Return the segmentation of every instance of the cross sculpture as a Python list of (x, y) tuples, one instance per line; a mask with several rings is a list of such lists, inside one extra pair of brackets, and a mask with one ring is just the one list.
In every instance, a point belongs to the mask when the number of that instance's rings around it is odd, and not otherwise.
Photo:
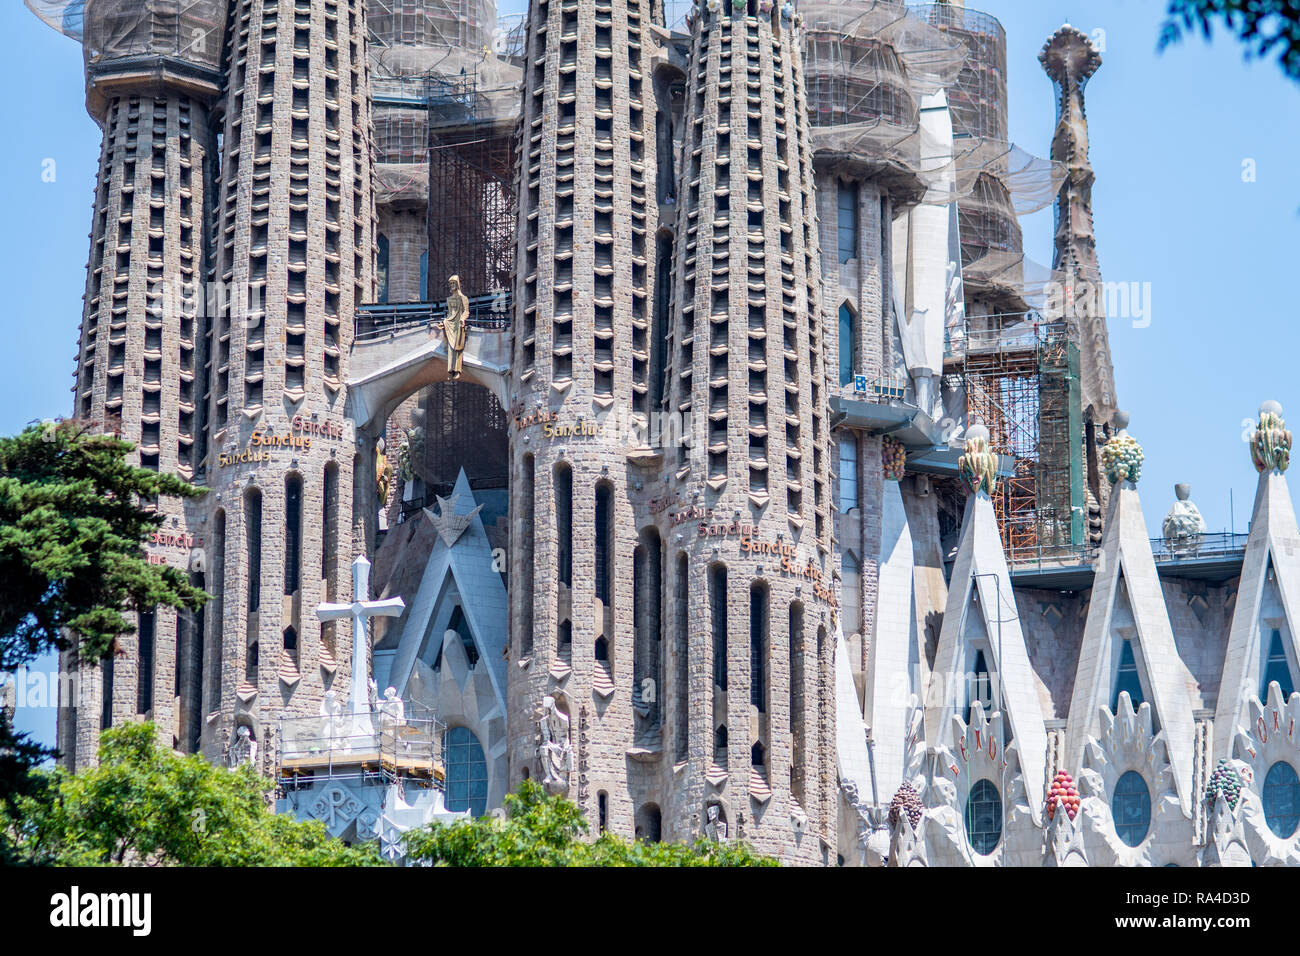
[(374, 736), (374, 731), (369, 706), (369, 651), (367, 620), (375, 616), (395, 617), (400, 615), (406, 606), (400, 596), (380, 601), (365, 600), (368, 594), (370, 563), (364, 555), (358, 555), (352, 564), (354, 589), (353, 602), (349, 604), (320, 603), (315, 611), (322, 622), (351, 616), (353, 624), (353, 646), (351, 686), (348, 710), (351, 716), (352, 734), (359, 736)]

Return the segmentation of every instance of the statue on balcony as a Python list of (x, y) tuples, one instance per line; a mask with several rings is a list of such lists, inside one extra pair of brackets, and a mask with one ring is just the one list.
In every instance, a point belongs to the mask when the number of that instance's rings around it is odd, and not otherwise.
[(1162, 526), (1163, 539), (1166, 546), (1171, 552), (1178, 553), (1194, 552), (1199, 546), (1207, 529), (1206, 524), (1196, 505), (1189, 500), (1190, 492), (1190, 484), (1180, 483), (1175, 486), (1177, 499), (1164, 519)]
[(463, 352), (467, 343), (469, 311), (468, 299), (461, 290), (459, 277), (454, 275), (449, 278), (450, 293), (446, 303), (446, 315), (442, 324), (448, 350), (447, 359), (449, 377), (454, 380), (461, 376)]
[(572, 745), (570, 739), (570, 719), (558, 706), (554, 698), (548, 695), (544, 698), (541, 715), (538, 721), (538, 754), (543, 774), (543, 784), (547, 792), (553, 795), (563, 795), (569, 790), (569, 776), (572, 769)]

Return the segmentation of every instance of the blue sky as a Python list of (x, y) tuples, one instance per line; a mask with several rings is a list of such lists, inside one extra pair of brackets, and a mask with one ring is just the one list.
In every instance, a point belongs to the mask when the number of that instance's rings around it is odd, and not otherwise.
[[(1151, 323), (1143, 329), (1118, 319), (1109, 325), (1119, 401), (1132, 415), (1131, 432), (1146, 449), (1142, 486), (1149, 529), (1155, 534), (1178, 481), (1188, 481), (1211, 530), (1246, 527), (1256, 479), (1242, 437), (1243, 425), (1264, 398), (1277, 398), (1300, 426), (1295, 302), (1291, 282), (1300, 265), (1300, 86), (1285, 81), (1273, 61), (1246, 63), (1236, 42), (1220, 33), (1209, 46), (1197, 37), (1159, 56), (1155, 48), (1164, 9), (1163, 0), (986, 0), (980, 7), (999, 18), (1008, 31), (1011, 136), (1020, 146), (1041, 156), (1047, 152), (1054, 126), (1054, 92), (1035, 59), (1046, 37), (1067, 20), (1104, 43), (1103, 65), (1088, 87), (1095, 226), (1105, 280), (1151, 284)], [(45, 27), (16, 0), (0, 7), (0, 28), (10, 39), (0, 63), (0, 85), (18, 94), (0, 98), (0, 180), (10, 185), (0, 195), (0, 279), (9, 296), (0, 351), (0, 433), (13, 433), (31, 420), (68, 414), (100, 133), (85, 112), (80, 47)], [(1051, 263), (1051, 209), (1022, 219), (1028, 256)], [(20, 714), (20, 723), (49, 739), (53, 711)], [(1243, 182), (1243, 162), (1253, 160), (1256, 181)], [(515, 0), (502, 5), (503, 14), (523, 11)]]

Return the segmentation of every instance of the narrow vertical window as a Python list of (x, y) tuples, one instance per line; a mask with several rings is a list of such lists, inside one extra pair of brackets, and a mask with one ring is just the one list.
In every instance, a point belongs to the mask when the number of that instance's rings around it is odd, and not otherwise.
[(101, 674), (101, 706), (100, 725), (101, 731), (112, 727), (114, 683), (114, 656), (111, 654), (102, 661), (100, 666)]
[(598, 794), (598, 820), (599, 832), (603, 834), (607, 831), (608, 825), (608, 797), (606, 791), (600, 791)]
[(1133, 649), (1130, 641), (1124, 640), (1121, 647), (1119, 664), (1117, 669), (1115, 687), (1112, 697), (1112, 712), (1118, 712), (1119, 695), (1124, 692), (1128, 693), (1135, 712), (1144, 700), (1139, 673)]
[(247, 608), (249, 613), (257, 612), (260, 608), (262, 497), (261, 492), (254, 487), (246, 492), (244, 501), (245, 511), (245, 528), (246, 560), (248, 588), (247, 593)]
[(208, 684), (205, 694), (205, 714), (217, 710), (221, 705), (222, 660), (223, 655), (225, 578), (226, 562), (226, 515), (224, 510), (220, 510), (215, 514), (213, 551), (214, 559), (212, 573), (214, 585), (211, 618), (214, 635), (208, 645), (211, 659), (208, 672)]
[[(338, 464), (332, 461), (325, 465), (323, 478), (322, 553), (321, 574), (322, 584), (321, 593), (323, 601), (330, 602), (336, 599), (335, 587), (338, 559)], [(324, 648), (333, 656), (335, 645), (336, 623), (332, 621), (321, 623), (321, 641)]]
[(1274, 628), (1271, 632), (1267, 659), (1259, 695), (1261, 702), (1267, 701), (1269, 684), (1275, 681), (1279, 684), (1284, 702), (1294, 693), (1294, 686), (1282, 636), (1281, 630)]
[(285, 552), (284, 595), (292, 595), (300, 589), (301, 549), (302, 480), (300, 475), (291, 473), (285, 477)]
[(750, 589), (750, 701), (760, 714), (766, 712), (767, 706), (768, 615), (769, 591), (767, 585), (761, 582), (754, 582)]
[(858, 507), (859, 495), (858, 468), (858, 440), (852, 432), (844, 431), (841, 435), (838, 445), (839, 449), (839, 511), (846, 514), (851, 510)]
[(381, 303), (387, 303), (389, 294), (389, 261), (390, 243), (388, 238), (385, 234), (379, 233), (376, 239), (377, 256), (376, 267), (376, 302)]
[(837, 230), (839, 261), (842, 265), (858, 257), (858, 188), (856, 184), (839, 183), (837, 194)]
[(689, 592), (688, 587), (689, 577), (688, 562), (685, 554), (678, 554), (674, 588), (676, 623), (675, 642), (676, 646), (674, 692), (675, 714), (675, 755), (678, 762), (687, 758), (689, 747), (689, 707), (690, 699), (689, 672), (690, 620), (688, 610)]
[(854, 312), (846, 302), (839, 307), (839, 341), (838, 346), (840, 381), (840, 386), (847, 386), (853, 383), (857, 347), (856, 336), (856, 318)]
[(519, 550), (521, 569), (519, 639), (520, 656), (531, 655), (533, 648), (534, 539), (535, 460), (532, 455), (525, 455), (523, 459), (520, 510), (516, 526), (519, 532), (516, 543)]
[(607, 608), (611, 603), (611, 591), (613, 576), (613, 557), (612, 486), (606, 482), (597, 484), (595, 502), (595, 595)]
[(572, 586), (572, 471), (567, 464), (562, 463), (556, 466), (554, 474), (555, 504), (555, 514), (557, 537), (557, 569), (559, 582), (567, 586)]
[(991, 714), (993, 707), (992, 680), (983, 650), (976, 650), (972, 669), (965, 721), (970, 724), (973, 711), (973, 706), (976, 701), (980, 703), (986, 717)]
[(138, 618), (137, 644), (138, 654), (137, 687), (137, 713), (146, 714), (152, 709), (154, 697), (153, 690), (155, 650), (156, 616), (154, 611), (140, 612)]
[(716, 687), (723, 690), (727, 690), (727, 567), (722, 564), (714, 564), (709, 569), (709, 590), (713, 659), (713, 682)]
[(806, 716), (804, 624), (804, 606), (796, 602), (789, 606), (790, 674), (789, 697), (790, 728), (792, 741), (791, 788), (792, 795), (806, 808), (804, 789), (807, 747), (806, 734)]

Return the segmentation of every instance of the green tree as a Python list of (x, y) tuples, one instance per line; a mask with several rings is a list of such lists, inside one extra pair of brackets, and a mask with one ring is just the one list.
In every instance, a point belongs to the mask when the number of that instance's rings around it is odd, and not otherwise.
[(591, 842), (584, 840), (589, 825), (578, 806), (562, 797), (548, 796), (536, 782), (525, 779), (518, 791), (505, 797), (506, 817), (503, 821), (489, 817), (446, 824), (436, 823), (407, 833), (406, 843), (409, 860), (444, 866), (490, 867), (510, 866), (533, 867), (558, 866), (776, 866), (778, 861), (755, 853), (748, 845), (739, 842), (717, 843), (701, 839), (694, 844), (630, 842), (608, 832)]
[(158, 747), (154, 725), (136, 722), (105, 731), (101, 737), (98, 765), (71, 775), (61, 769), (33, 773), (41, 792), (16, 798), (8, 817), (0, 810), (0, 826), (6, 828), (18, 861), (60, 865), (296, 866), (385, 866), (374, 841), (352, 848), (329, 836), (320, 821), (302, 822), (274, 813), (269, 805), (270, 784), (247, 765), (235, 770), (215, 766), (197, 755), (182, 756)]
[(1162, 28), (1159, 46), (1161, 51), (1179, 42), (1185, 34), (1199, 32), (1209, 41), (1215, 24), (1220, 22), (1247, 47), (1248, 55), (1263, 58), (1275, 53), (1284, 74), (1300, 83), (1300, 0), (1170, 0), (1167, 19)]
[[(16, 670), (48, 650), (75, 647), (81, 659), (98, 660), (115, 651), (117, 638), (134, 630), (125, 612), (159, 606), (198, 608), (208, 597), (175, 568), (147, 563), (142, 543), (165, 519), (147, 504), (161, 496), (194, 497), (205, 492), (177, 477), (131, 466), (126, 459), (133, 445), (109, 435), (94, 434), (74, 422), (30, 426), (17, 436), (0, 438), (0, 672)], [(7, 715), (0, 713), (0, 809), (10, 805), (16, 795), (30, 790), (27, 771), (53, 753), (14, 731)]]

